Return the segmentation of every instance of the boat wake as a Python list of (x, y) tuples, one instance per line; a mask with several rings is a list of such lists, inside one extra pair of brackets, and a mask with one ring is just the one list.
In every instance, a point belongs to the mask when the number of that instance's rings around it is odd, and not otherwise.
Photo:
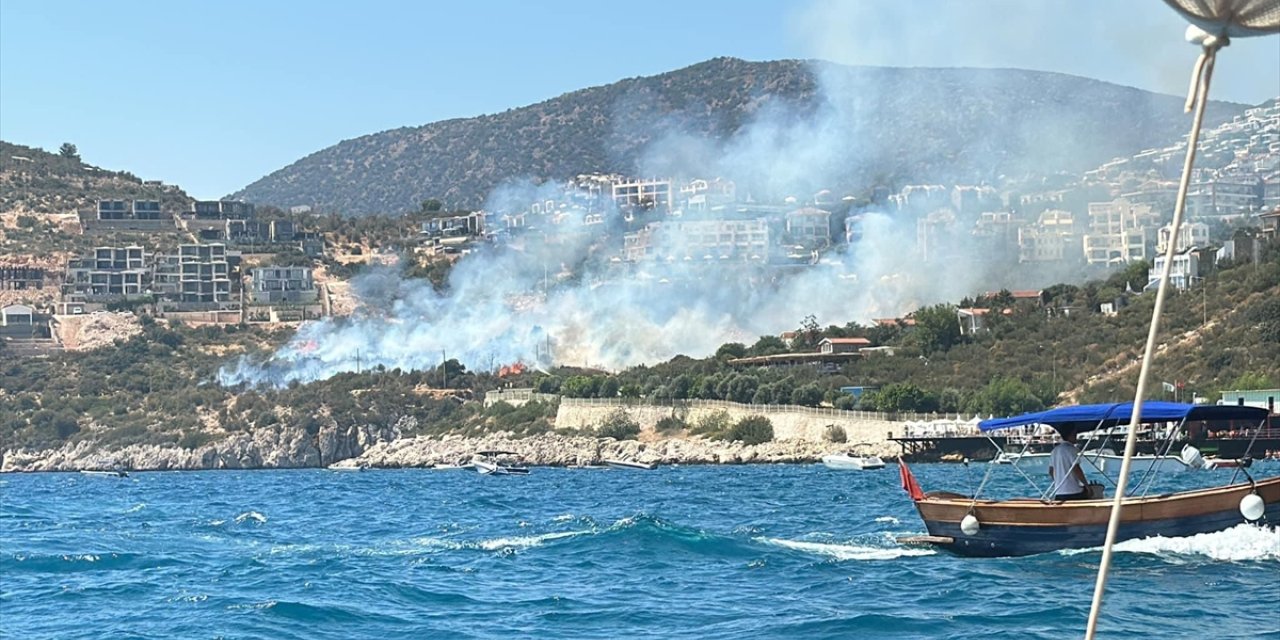
[[(1119, 552), (1165, 556), (1200, 556), (1219, 561), (1280, 561), (1280, 527), (1270, 527), (1248, 524), (1240, 524), (1224, 531), (1181, 537), (1169, 537), (1157, 536), (1120, 542), (1115, 545), (1115, 551)], [(1065, 555), (1098, 552), (1100, 548), (1065, 550), (1061, 552)]]
[(932, 549), (904, 547), (896, 544), (890, 538), (878, 537), (863, 543), (856, 542), (842, 543), (830, 543), (788, 540), (775, 538), (757, 538), (757, 540), (766, 544), (811, 554), (831, 557), (841, 561), (854, 560), (863, 561), (890, 560), (902, 557), (935, 555), (937, 551)]

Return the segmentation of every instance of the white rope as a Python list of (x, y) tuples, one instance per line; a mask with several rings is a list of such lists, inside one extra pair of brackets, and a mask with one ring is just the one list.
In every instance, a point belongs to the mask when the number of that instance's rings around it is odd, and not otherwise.
[(1154, 354), (1157, 334), (1177, 245), (1177, 239), (1184, 215), (1186, 198), (1207, 99), (1210, 81), (1217, 51), (1228, 44), (1226, 37), (1210, 37), (1203, 42), (1203, 48), (1194, 68), (1187, 105), (1188, 111), (1194, 102), (1195, 111), (1190, 134), (1187, 141), (1187, 151), (1177, 197), (1169, 242), (1159, 283), (1136, 390), (1125, 450), (1111, 511), (1085, 635), (1086, 640), (1094, 640), (1113, 553), (1113, 548), (1119, 525), (1131, 463), (1136, 447), (1136, 439), (1150, 367)]

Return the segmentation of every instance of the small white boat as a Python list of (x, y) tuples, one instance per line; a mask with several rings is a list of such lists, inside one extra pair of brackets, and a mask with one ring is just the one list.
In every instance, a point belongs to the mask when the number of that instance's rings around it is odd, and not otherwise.
[(869, 453), (857, 453), (856, 448), (846, 452), (824, 455), (821, 462), (828, 468), (840, 470), (868, 470), (881, 469), (885, 467), (885, 463), (879, 456)]
[(367, 469), (367, 467), (360, 465), (336, 463), (327, 467), (328, 470), (342, 472), (361, 472)]
[(608, 459), (604, 461), (607, 466), (611, 468), (647, 470), (653, 470), (659, 466), (655, 463), (645, 463), (634, 461), (615, 459)]
[(94, 476), (115, 477), (125, 478), (129, 475), (127, 471), (120, 469), (122, 470), (80, 470), (81, 474)]
[(448, 470), (468, 470), (473, 468), (475, 464), (469, 463), (452, 464), (442, 463), (431, 465), (430, 469), (435, 470), (447, 471)]
[(528, 467), (518, 463), (519, 453), (504, 451), (482, 451), (476, 453), (471, 462), (476, 471), (483, 475), (528, 475), (530, 471)]

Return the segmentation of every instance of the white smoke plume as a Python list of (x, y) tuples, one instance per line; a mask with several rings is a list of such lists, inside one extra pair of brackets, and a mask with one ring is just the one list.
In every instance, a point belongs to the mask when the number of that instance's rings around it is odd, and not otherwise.
[[(760, 336), (795, 329), (811, 314), (823, 325), (898, 316), (926, 304), (956, 300), (988, 289), (1031, 285), (1031, 273), (992, 273), (994, 267), (962, 223), (944, 233), (944, 250), (925, 261), (917, 249), (917, 217), (930, 211), (902, 212), (885, 206), (853, 212), (861, 217), (860, 238), (811, 265), (780, 267), (740, 258), (690, 254), (678, 234), (656, 234), (659, 259), (632, 263), (621, 260), (621, 212), (608, 210), (606, 223), (543, 242), (536, 231), (465, 256), (454, 267), (443, 295), (426, 282), (402, 279), (391, 269), (368, 272), (352, 282), (364, 305), (354, 317), (311, 322), (266, 362), (245, 358), (220, 370), (221, 383), (285, 385), (378, 366), (408, 370), (430, 369), (454, 357), (472, 370), (490, 370), (516, 361), (535, 366), (578, 365), (614, 370), (668, 359), (676, 355), (707, 356), (726, 341), (752, 343)], [(828, 73), (829, 65), (816, 64), (819, 98), (807, 107), (767, 101), (730, 139), (718, 145), (681, 131), (678, 117), (653, 125), (652, 141), (634, 174), (735, 179), (740, 201), (746, 194), (779, 204), (790, 195), (797, 206), (812, 201), (817, 190), (875, 173), (876, 159), (896, 151), (877, 147), (877, 132), (863, 130), (858, 110), (879, 100), (881, 87), (858, 86), (857, 75)], [(527, 182), (498, 189), (485, 205), (487, 211), (518, 211), (561, 194), (560, 185)], [(615, 231), (607, 245), (599, 241), (602, 226)], [(838, 192), (830, 209), (843, 211)]]

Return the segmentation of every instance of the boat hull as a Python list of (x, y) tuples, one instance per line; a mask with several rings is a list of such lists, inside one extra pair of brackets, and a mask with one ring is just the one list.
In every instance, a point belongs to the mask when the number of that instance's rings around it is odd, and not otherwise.
[[(927, 495), (915, 503), (930, 536), (943, 541), (936, 545), (960, 555), (989, 557), (1029, 555), (1073, 548), (1090, 548), (1103, 546), (1112, 506), (1111, 500), (1093, 500), (1046, 504), (1036, 500), (974, 501), (953, 495)], [(1254, 487), (1244, 484), (1168, 495), (1134, 499), (1123, 506), (1116, 541), (1156, 536), (1177, 537), (1220, 531), (1247, 522), (1239, 508), (1241, 499), (1255, 490), (1266, 506), (1261, 522), (1269, 524), (1280, 522), (1280, 477), (1257, 482)], [(970, 512), (978, 519), (980, 529), (973, 535), (966, 535), (959, 524)]]
[(881, 469), (885, 467), (883, 460), (874, 456), (851, 456), (836, 454), (823, 456), (822, 461), (823, 465), (829, 468), (837, 470), (866, 470)]

